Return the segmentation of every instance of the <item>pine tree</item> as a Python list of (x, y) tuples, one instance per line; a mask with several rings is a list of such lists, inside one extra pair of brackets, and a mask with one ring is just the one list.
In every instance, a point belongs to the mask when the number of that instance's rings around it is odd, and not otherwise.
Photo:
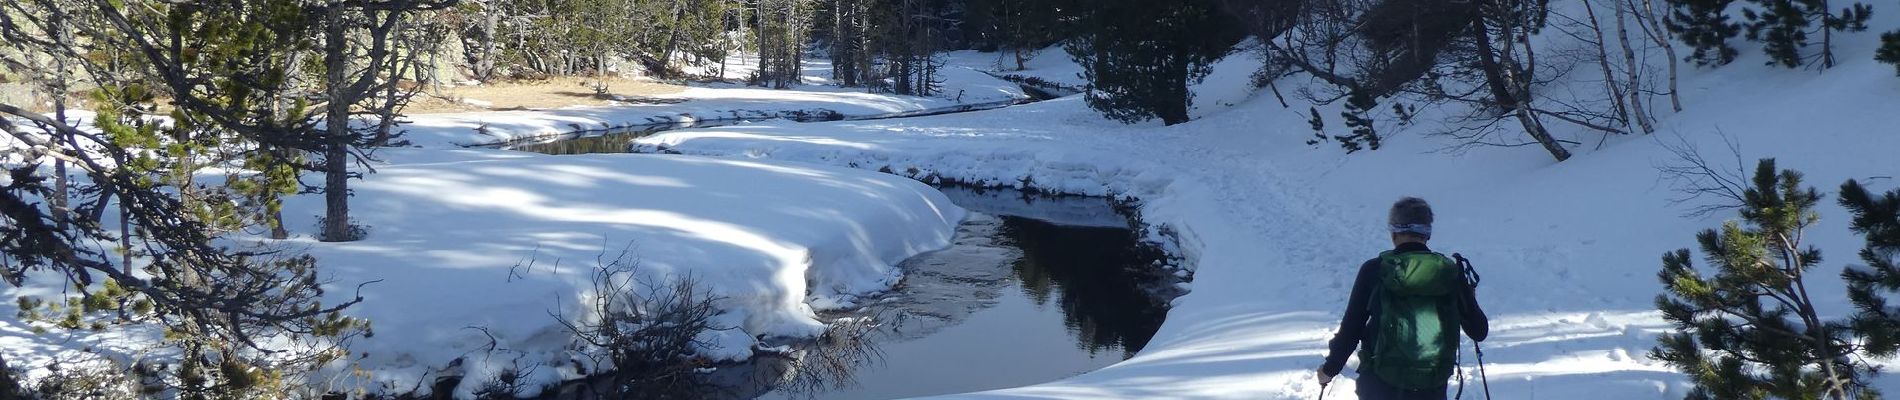
[(945, 37), (941, 6), (926, 0), (878, 0), (871, 6), (874, 13), (871, 38), (873, 51), (885, 64), (884, 76), (891, 79), (889, 90), (896, 94), (927, 96), (935, 94), (941, 89), (941, 77), (937, 75), (944, 62), (936, 55), (940, 44)]
[(1819, 219), (1813, 208), (1822, 196), (1812, 188), (1802, 188), (1802, 174), (1791, 170), (1776, 171), (1773, 159), (1763, 159), (1758, 165), (1751, 188), (1744, 189), (1740, 222), (1730, 221), (1719, 230), (1707, 230), (1696, 236), (1706, 260), (1715, 266), (1714, 276), (1703, 276), (1692, 264), (1688, 248), (1665, 254), (1659, 278), (1668, 291), (1655, 300), (1665, 319), (1675, 326), (1675, 332), (1664, 334), (1649, 355), (1688, 374), (1695, 387), (1688, 399), (1797, 398), (1861, 398), (1875, 394), (1861, 379), (1871, 371), (1864, 365), (1853, 363), (1853, 329), (1840, 321), (1821, 320), (1803, 278), (1806, 272), (1822, 261), (1819, 250), (1801, 243), (1803, 230)]
[(868, 41), (868, 29), (871, 0), (832, 0), (829, 7), (830, 20), (829, 55), (833, 65), (832, 74), (834, 80), (841, 86), (859, 86), (874, 78), (874, 65)]
[[(1764, 43), (1764, 51), (1770, 58), (1768, 64), (1793, 68), (1806, 65), (1815, 65), (1824, 69), (1836, 65), (1832, 49), (1832, 37), (1835, 32), (1858, 32), (1866, 29), (1865, 23), (1871, 14), (1871, 7), (1862, 3), (1856, 3), (1844, 8), (1837, 14), (1832, 11), (1827, 0), (1750, 0), (1761, 9), (1745, 8), (1742, 13), (1747, 21), (1747, 39)], [(1810, 44), (1810, 35), (1820, 34), (1819, 53), (1806, 55), (1804, 51)]]
[(1115, 0), (1094, 3), (1079, 16), (1077, 38), (1064, 47), (1084, 68), (1083, 77), (1090, 82), (1085, 100), (1088, 105), (1112, 119), (1128, 123), (1157, 118), (1170, 125), (1188, 122), (1192, 96), (1188, 88), (1211, 72), (1210, 64), (1228, 53), (1239, 38), (1240, 32), (1235, 21), (1216, 11), (1216, 5), (1209, 0)]
[(1733, 61), (1739, 52), (1727, 42), (1740, 33), (1741, 24), (1730, 22), (1725, 13), (1734, 0), (1668, 0), (1672, 10), (1664, 20), (1664, 25), (1671, 33), (1694, 49), (1693, 53), (1684, 59), (1702, 66), (1721, 66)]
[(1316, 145), (1320, 143), (1330, 141), (1331, 137), (1325, 131), (1325, 124), (1322, 115), (1317, 111), (1316, 107), (1309, 107), (1309, 117), (1307, 122), (1314, 133), (1314, 137), (1306, 141), (1306, 145)]
[[(311, 21), (313, 30), (321, 38), (319, 72), (317, 87), (326, 99), (322, 106), (323, 135), (318, 148), (324, 180), (322, 187), (326, 205), (319, 239), (326, 242), (355, 241), (365, 236), (362, 228), (352, 223), (349, 214), (349, 180), (361, 175), (348, 169), (352, 162), (363, 161), (359, 149), (377, 141), (386, 141), (405, 101), (398, 99), (378, 99), (379, 95), (390, 93), (412, 94), (390, 89), (401, 83), (404, 60), (399, 54), (413, 51), (402, 38), (413, 26), (413, 20), (423, 11), (439, 10), (454, 5), (455, 0), (401, 1), (393, 4), (365, 4), (353, 2), (329, 2), (305, 8), (305, 12), (320, 16)], [(379, 123), (368, 127), (349, 123), (355, 116), (366, 116)], [(595, 71), (601, 71), (603, 63), (602, 51), (596, 53)]]
[[(309, 85), (297, 85), (297, 68), (317, 68), (306, 56), (316, 46), (311, 36), (322, 6), (299, 0), (177, 3), (155, 0), (105, 2), (31, 2), (35, 12), (5, 12), (0, 21), (0, 64), (17, 64), (16, 58), (62, 57), (84, 66), (98, 116), (92, 130), (14, 105), (0, 103), (0, 134), (43, 151), (5, 168), (11, 179), (0, 194), (0, 251), (12, 262), (0, 263), (0, 280), (17, 287), (34, 278), (66, 283), (83, 297), (86, 311), (113, 311), (86, 315), (69, 312), (59, 326), (72, 329), (118, 319), (157, 325), (165, 334), (162, 342), (182, 351), (170, 367), (161, 367), (160, 392), (239, 398), (239, 392), (282, 393), (251, 362), (267, 363), (285, 373), (308, 372), (342, 356), (333, 346), (337, 340), (365, 333), (366, 323), (340, 314), (361, 298), (328, 304), (313, 258), (275, 249), (232, 248), (224, 233), (233, 227), (237, 207), (222, 191), (193, 184), (190, 175), (210, 161), (221, 167), (259, 171), (280, 168), (293, 174), (309, 166), (292, 161), (236, 163), (224, 153), (271, 147), (302, 155), (322, 148), (324, 138), (306, 111)], [(49, 187), (39, 165), (44, 157), (69, 160), (87, 177), (71, 188)], [(69, 189), (77, 201), (70, 223), (60, 227), (38, 200)], [(76, 41), (38, 39), (49, 22), (66, 20), (84, 24)], [(295, 351), (267, 355), (259, 343), (265, 337)], [(105, 223), (107, 208), (117, 208), (117, 233)], [(71, 304), (21, 299), (23, 307), (34, 304)], [(102, 138), (87, 142), (58, 139), (76, 137)], [(158, 125), (150, 118), (163, 115), (171, 121)], [(126, 262), (136, 250), (140, 265)], [(117, 241), (121, 250), (101, 245)]]
[(1882, 34), (1881, 39), (1882, 45), (1876, 52), (1875, 60), (1894, 65), (1896, 71), (1896, 75), (1900, 75), (1900, 29)]
[(1849, 297), (1859, 310), (1852, 320), (1852, 325), (1863, 334), (1867, 353), (1880, 357), (1890, 357), (1900, 350), (1900, 311), (1890, 307), (1885, 298), (1885, 293), (1900, 291), (1900, 188), (1880, 195), (1871, 194), (1856, 181), (1850, 180), (1842, 186), (1839, 203), (1848, 209), (1853, 216), (1851, 228), (1854, 232), (1864, 235), (1866, 244), (1859, 254), (1865, 266), (1845, 269), (1841, 276), (1847, 284)]
[(784, 89), (800, 83), (804, 47), (808, 40), (814, 16), (812, 0), (758, 0), (751, 21), (755, 24), (754, 33), (760, 64), (755, 76), (750, 79), (752, 84), (780, 89)]
[(1371, 96), (1362, 91), (1356, 91), (1347, 97), (1346, 108), (1341, 114), (1345, 124), (1352, 132), (1348, 134), (1334, 137), (1349, 154), (1361, 150), (1378, 150), (1381, 145), (1381, 139), (1373, 125), (1374, 121), (1369, 114), (1377, 105), (1376, 100)]

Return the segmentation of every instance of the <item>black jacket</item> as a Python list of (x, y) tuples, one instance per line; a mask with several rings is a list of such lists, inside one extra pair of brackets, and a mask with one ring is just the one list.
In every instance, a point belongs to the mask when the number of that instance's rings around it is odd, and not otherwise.
[[(1370, 297), (1377, 286), (1382, 264), (1377, 257), (1362, 264), (1352, 289), (1345, 315), (1340, 324), (1339, 331), (1329, 343), (1330, 351), (1321, 370), (1329, 375), (1338, 375), (1345, 365), (1348, 358), (1361, 342), (1377, 339), (1369, 336), (1373, 331), (1369, 325), (1375, 320), (1373, 316), (1378, 312), (1370, 301)], [(1462, 318), (1460, 324), (1464, 333), (1475, 341), (1483, 341), (1488, 335), (1488, 319), (1475, 299), (1475, 290), (1466, 285), (1459, 302)], [(1432, 251), (1423, 243), (1404, 243), (1395, 248), (1394, 252), (1427, 252)]]

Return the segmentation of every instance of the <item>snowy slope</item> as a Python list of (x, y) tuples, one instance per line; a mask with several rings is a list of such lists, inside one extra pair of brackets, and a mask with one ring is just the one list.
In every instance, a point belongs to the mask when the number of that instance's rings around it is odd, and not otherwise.
[[(1674, 160), (1661, 143), (1685, 141), (1726, 162), (1725, 137), (1738, 143), (1748, 168), (1759, 157), (1778, 157), (1782, 167), (1803, 170), (1810, 184), (1830, 193), (1846, 178), (1862, 179), (1883, 190), (1899, 186), (1900, 165), (1891, 158), (1900, 147), (1900, 81), (1888, 66), (1871, 62), (1871, 35), (1856, 35), (1841, 43), (1844, 65), (1821, 74), (1763, 67), (1751, 47), (1738, 62), (1719, 70), (1684, 70), (1685, 112), (1663, 116), (1659, 134), (1609, 138), (1599, 151), (1584, 132), (1561, 132), (1588, 141), (1570, 162), (1556, 163), (1536, 148), (1481, 148), (1453, 152), (1445, 139), (1425, 136), (1442, 125), (1381, 126), (1391, 137), (1382, 151), (1348, 155), (1329, 144), (1306, 146), (1305, 107), (1282, 108), (1270, 95), (1234, 96), (1241, 61), (1228, 61), (1199, 91), (1197, 121), (1167, 128), (1155, 123), (1121, 125), (1105, 121), (1072, 98), (1001, 110), (896, 121), (764, 125), (669, 132), (637, 141), (640, 148), (693, 154), (805, 161), (891, 171), (914, 177), (1033, 187), (1071, 193), (1136, 197), (1154, 239), (1170, 231), (1195, 269), (1193, 292), (1179, 299), (1154, 341), (1137, 357), (1103, 370), (1048, 384), (951, 397), (973, 398), (1312, 398), (1320, 393), (1311, 371), (1317, 367), (1359, 263), (1391, 245), (1382, 229), (1386, 206), (1403, 195), (1431, 199), (1439, 214), (1437, 249), (1469, 255), (1486, 278), (1478, 294), (1494, 321), (1485, 354), (1493, 393), (1502, 399), (1675, 399), (1686, 392), (1684, 377), (1644, 356), (1665, 324), (1650, 303), (1661, 287), (1654, 279), (1662, 252), (1692, 246), (1694, 234), (1733, 215), (1688, 219), (1656, 165)], [(1850, 263), (1861, 242), (1846, 231), (1845, 213), (1829, 201), (1820, 206), (1823, 219), (1808, 238), (1830, 258), (1824, 272)], [(1810, 287), (1824, 287), (1824, 313), (1851, 313), (1830, 273), (1819, 273)], [(1327, 399), (1354, 399), (1350, 379), (1332, 387)], [(1435, 121), (1456, 110), (1428, 110), (1420, 120)], [(1891, 390), (1900, 386), (1900, 379), (1887, 377), (1876, 383)]]

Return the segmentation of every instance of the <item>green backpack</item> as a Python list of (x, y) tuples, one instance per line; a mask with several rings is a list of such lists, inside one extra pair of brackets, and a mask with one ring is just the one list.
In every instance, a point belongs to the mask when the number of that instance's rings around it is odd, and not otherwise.
[(1390, 385), (1404, 389), (1430, 389), (1444, 386), (1456, 367), (1460, 341), (1459, 325), (1460, 319), (1459, 297), (1464, 281), (1463, 271), (1457, 263), (1441, 254), (1430, 252), (1397, 253), (1389, 251), (1380, 255), (1381, 266), (1379, 288), (1374, 291), (1372, 301), (1379, 311), (1374, 317), (1371, 340), (1364, 342), (1360, 372), (1374, 374)]

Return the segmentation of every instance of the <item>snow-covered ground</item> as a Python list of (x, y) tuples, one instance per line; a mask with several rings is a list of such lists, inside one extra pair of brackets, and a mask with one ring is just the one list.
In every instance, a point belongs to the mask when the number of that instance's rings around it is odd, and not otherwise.
[[(889, 171), (918, 178), (1026, 186), (1070, 193), (1135, 197), (1154, 240), (1174, 240), (1195, 269), (1192, 293), (1178, 299), (1154, 341), (1132, 360), (1074, 378), (1033, 386), (956, 396), (960, 398), (1315, 398), (1320, 389), (1313, 377), (1360, 262), (1391, 246), (1383, 229), (1386, 206), (1404, 195), (1432, 200), (1439, 217), (1436, 249), (1470, 255), (1484, 276), (1478, 295), (1494, 321), (1485, 352), (1492, 393), (1504, 399), (1675, 399), (1687, 391), (1684, 377), (1644, 355), (1667, 326), (1653, 307), (1660, 253), (1694, 245), (1694, 233), (1734, 217), (1730, 213), (1690, 219), (1658, 165), (1676, 162), (1663, 143), (1686, 142), (1733, 168), (1726, 141), (1738, 143), (1745, 168), (1764, 156), (1806, 173), (1807, 183), (1829, 193), (1850, 177), (1884, 190), (1900, 186), (1900, 165), (1892, 159), (1900, 144), (1900, 81), (1889, 66), (1861, 58), (1872, 51), (1871, 35), (1855, 35), (1836, 50), (1856, 57), (1825, 73), (1765, 67), (1752, 47), (1735, 63), (1717, 70), (1684, 70), (1684, 112), (1662, 116), (1659, 133), (1606, 138), (1600, 150), (1588, 132), (1560, 132), (1586, 141), (1569, 162), (1557, 163), (1535, 147), (1447, 150), (1453, 142), (1424, 134), (1442, 128), (1443, 111), (1426, 110), (1417, 126), (1381, 125), (1389, 137), (1383, 150), (1347, 155), (1331, 144), (1307, 146), (1306, 107), (1282, 108), (1272, 95), (1245, 90), (1246, 54), (1231, 57), (1199, 88), (1195, 122), (1170, 127), (1107, 122), (1074, 97), (993, 111), (902, 120), (804, 124), (777, 123), (669, 132), (637, 141), (642, 149), (754, 159), (793, 160)], [(1838, 316), (1853, 312), (1831, 270), (1851, 264), (1862, 241), (1848, 232), (1845, 212), (1830, 201), (1819, 206), (1822, 218), (1807, 238), (1831, 258), (1809, 287), (1823, 287), (1823, 313)], [(1349, 378), (1331, 388), (1327, 398), (1354, 399)], [(1877, 386), (1900, 389), (1900, 379), (1886, 377)]]
[[(902, 275), (893, 265), (916, 254), (945, 247), (965, 213), (935, 190), (918, 182), (874, 172), (803, 164), (647, 155), (548, 156), (499, 150), (387, 149), (375, 172), (354, 185), (353, 218), (370, 229), (366, 241), (323, 244), (304, 234), (278, 244), (317, 256), (340, 296), (362, 282), (365, 301), (348, 312), (372, 321), (375, 335), (349, 344), (373, 380), (365, 384), (373, 392), (398, 393), (415, 388), (425, 389), (457, 358), (465, 383), (455, 390), (464, 397), (504, 369), (531, 371), (530, 386), (577, 378), (569, 334), (550, 313), (584, 317), (597, 255), (612, 260), (625, 248), (649, 283), (664, 284), (669, 277), (691, 277), (720, 300), (716, 326), (729, 329), (706, 333), (700, 355), (719, 361), (749, 358), (757, 336), (811, 337), (823, 330), (812, 308), (850, 305), (856, 296), (887, 290)], [(61, 354), (90, 346), (121, 354), (139, 353), (137, 340), (152, 340), (151, 334), (105, 335), (59, 330), (34, 335), (27, 325), (13, 320), (13, 303), (0, 304), (0, 350), (14, 367), (37, 369)], [(286, 225), (300, 232), (311, 232), (324, 208), (320, 196), (301, 196), (286, 202)], [(57, 279), (35, 281), (56, 287), (0, 288), (0, 296), (31, 295), (57, 299)]]
[[(881, 96), (814, 87), (790, 91), (726, 88), (694, 89), (698, 100), (672, 104), (415, 117), (407, 138), (428, 149), (385, 149), (377, 173), (356, 184), (356, 215), (372, 235), (364, 242), (333, 244), (293, 239), (314, 254), (340, 286), (382, 278), (351, 313), (374, 321), (377, 337), (356, 343), (377, 381), (406, 389), (457, 357), (475, 378), (516, 363), (555, 360), (565, 344), (547, 311), (577, 306), (587, 287), (585, 267), (597, 254), (631, 244), (647, 272), (696, 274), (730, 298), (722, 321), (739, 326), (707, 354), (743, 357), (755, 334), (810, 334), (817, 328), (809, 307), (833, 305), (890, 285), (895, 261), (945, 244), (963, 212), (922, 184), (872, 172), (1138, 199), (1149, 238), (1169, 244), (1194, 267), (1191, 293), (1178, 299), (1161, 331), (1137, 358), (1058, 382), (960, 396), (972, 398), (1312, 398), (1320, 390), (1312, 377), (1360, 261), (1389, 246), (1382, 228), (1386, 207), (1402, 195), (1429, 198), (1439, 213), (1437, 249), (1470, 255), (1486, 278), (1478, 294), (1494, 321), (1486, 359), (1494, 395), (1510, 399), (1680, 398), (1686, 389), (1682, 376), (1643, 356), (1665, 326), (1652, 307), (1660, 253), (1692, 245), (1694, 233), (1732, 216), (1687, 217), (1657, 165), (1674, 161), (1662, 143), (1687, 142), (1726, 163), (1726, 141), (1740, 144), (1742, 161), (1774, 156), (1826, 193), (1850, 177), (1882, 190), (1900, 186), (1895, 150), (1900, 148), (1900, 83), (1889, 66), (1872, 63), (1872, 34), (1853, 34), (1837, 43), (1844, 65), (1821, 74), (1761, 66), (1758, 49), (1743, 47), (1744, 58), (1717, 70), (1683, 70), (1684, 112), (1663, 115), (1658, 134), (1598, 138), (1575, 130), (1558, 133), (1586, 141), (1576, 158), (1559, 164), (1535, 148), (1482, 148), (1448, 152), (1449, 140), (1428, 135), (1448, 111), (1428, 109), (1409, 127), (1382, 121), (1386, 148), (1347, 156), (1330, 144), (1309, 147), (1305, 106), (1287, 107), (1244, 83), (1256, 62), (1247, 53), (1229, 57), (1197, 91), (1196, 121), (1176, 126), (1113, 124), (1074, 97), (992, 111), (897, 120), (809, 123), (779, 121), (667, 133), (638, 141), (642, 148), (728, 158), (638, 155), (553, 157), (485, 150), (446, 149), (678, 117), (713, 118), (741, 108), (765, 112), (826, 108), (854, 116), (957, 105), (954, 99)], [(124, 341), (125, 333), (37, 335), (15, 320), (11, 303), (0, 305), (0, 349), (16, 367), (49, 361), (52, 354)], [(1847, 232), (1844, 211), (1825, 201), (1808, 239), (1830, 257), (1824, 271), (1851, 263), (1861, 241)], [(959, 53), (951, 73), (967, 104), (984, 97), (1015, 98), (1016, 88), (974, 70), (993, 65), (995, 55)], [(1052, 48), (1020, 74), (1073, 83), (1075, 67)], [(1813, 276), (1827, 315), (1851, 312), (1830, 273)], [(299, 197), (287, 206), (292, 228), (309, 227), (322, 208), (315, 197)], [(57, 293), (57, 289), (0, 288), (0, 296)], [(1327, 398), (1353, 399), (1349, 375)], [(569, 376), (549, 367), (532, 378), (543, 383)], [(563, 264), (513, 268), (528, 257)], [(1900, 379), (1881, 378), (1879, 386), (1900, 390)], [(488, 335), (468, 326), (487, 328), (499, 342), (487, 351)], [(1285, 93), (1297, 93), (1300, 82), (1282, 82)]]
[[(352, 243), (321, 243), (310, 236), (324, 207), (319, 196), (298, 196), (286, 201), (284, 216), (294, 236), (286, 241), (232, 238), (315, 255), (336, 296), (350, 296), (361, 282), (365, 301), (348, 313), (372, 321), (375, 335), (348, 344), (369, 380), (345, 383), (378, 393), (427, 392), (438, 376), (463, 375), (457, 394), (464, 397), (507, 368), (531, 373), (523, 383), (530, 387), (578, 377), (571, 339), (551, 314), (584, 316), (592, 266), (627, 251), (649, 283), (687, 276), (721, 299), (716, 324), (725, 329), (706, 333), (699, 355), (716, 360), (746, 359), (760, 337), (811, 337), (823, 329), (813, 310), (850, 306), (859, 296), (888, 290), (903, 275), (893, 265), (914, 255), (946, 246), (966, 213), (925, 184), (876, 172), (802, 164), (644, 155), (552, 156), (461, 147), (659, 121), (768, 118), (783, 112), (836, 112), (847, 118), (883, 116), (1016, 101), (1025, 97), (1016, 85), (965, 67), (945, 68), (945, 93), (930, 97), (862, 93), (862, 89), (824, 86), (822, 59), (808, 63), (807, 84), (787, 91), (708, 83), (645, 105), (415, 116), (404, 137), (421, 148), (379, 149), (374, 173), (351, 185), (354, 222), (368, 227), (369, 238)], [(124, 359), (152, 356), (159, 332), (142, 326), (96, 332), (71, 331), (19, 321), (13, 297), (60, 299), (67, 294), (58, 278), (47, 276), (24, 287), (0, 287), (0, 355), (33, 379), (44, 376), (51, 363), (69, 363), (92, 351)]]
[(468, 147), (527, 141), (549, 140), (583, 132), (601, 132), (635, 126), (707, 123), (725, 123), (799, 117), (817, 119), (828, 115), (837, 118), (862, 118), (959, 109), (966, 107), (1001, 106), (1027, 97), (1018, 85), (984, 74), (974, 60), (986, 56), (965, 51), (948, 57), (957, 64), (943, 69), (941, 92), (932, 96), (907, 96), (866, 92), (863, 88), (842, 88), (828, 85), (829, 64), (822, 60), (809, 60), (805, 66), (806, 84), (785, 90), (778, 90), (719, 83), (701, 84), (678, 93), (629, 100), (614, 106), (581, 106), (547, 110), (471, 112), (414, 116), (405, 127), (404, 138), (412, 144), (425, 147)]

